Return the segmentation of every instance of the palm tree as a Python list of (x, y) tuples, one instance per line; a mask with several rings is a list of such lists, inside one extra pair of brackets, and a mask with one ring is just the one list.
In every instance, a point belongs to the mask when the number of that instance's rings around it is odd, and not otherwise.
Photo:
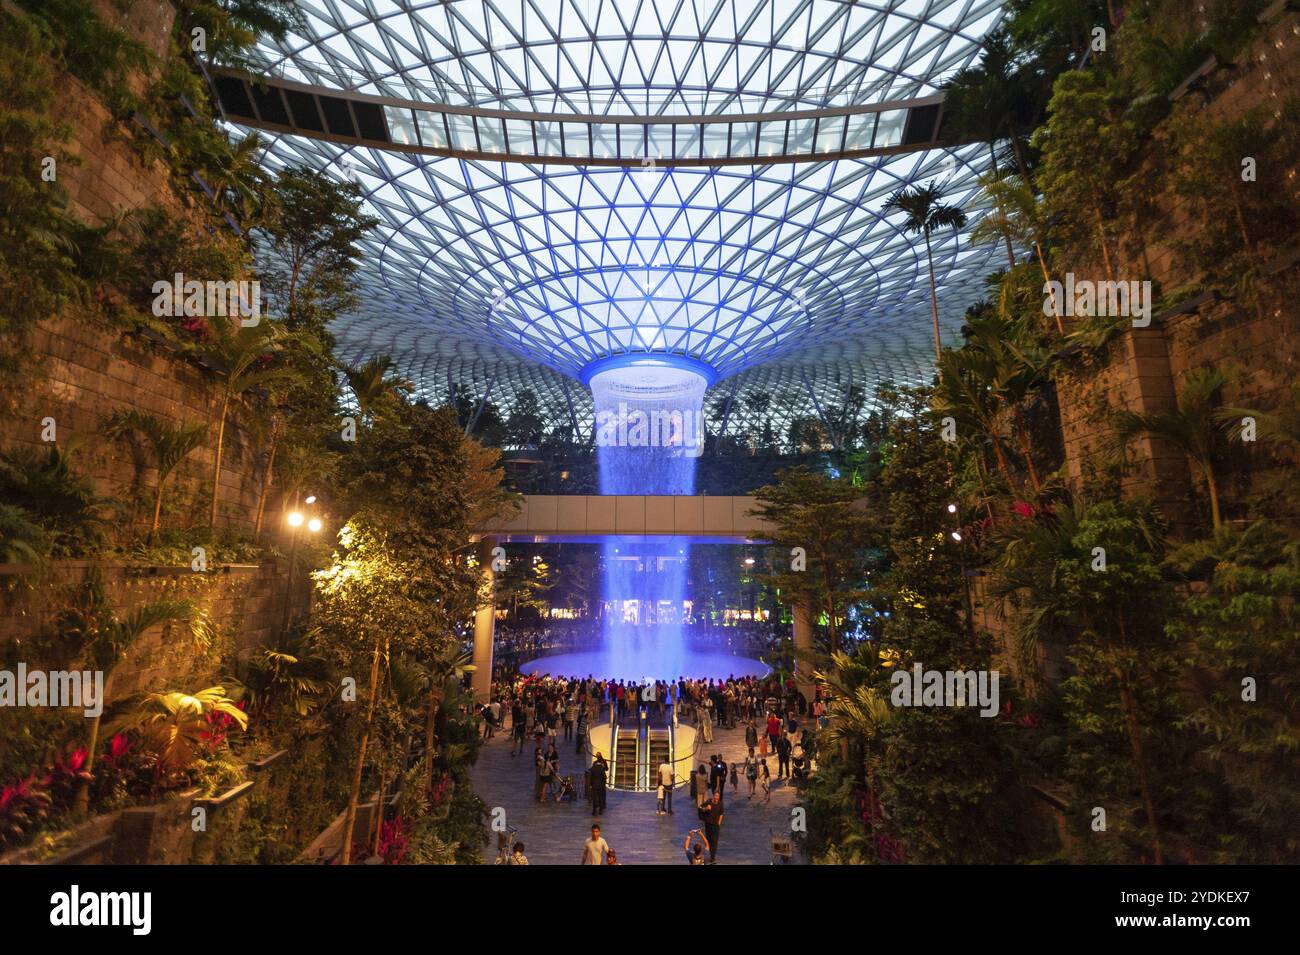
[(220, 475), (226, 426), (232, 404), (246, 402), (253, 390), (297, 376), (297, 370), (287, 366), (265, 366), (264, 361), (284, 350), (286, 333), (278, 326), (264, 320), (250, 326), (231, 321), (219, 320), (212, 323), (212, 337), (204, 351), (204, 356), (221, 380), (218, 395), (217, 438), (214, 456), (209, 528), (215, 531), (220, 493)]
[(992, 142), (1004, 134), (1009, 141), (1019, 172), (1027, 181), (1030, 177), (1024, 154), (1020, 129), (1027, 125), (1032, 127), (1042, 96), (1038, 87), (1040, 82), (1032, 68), (1027, 68), (1013, 38), (1006, 29), (998, 29), (986, 37), (978, 65), (962, 69), (945, 84), (945, 111), (952, 109), (960, 129), (989, 143), (992, 153)]
[(1230, 380), (1228, 375), (1214, 368), (1201, 368), (1186, 375), (1175, 409), (1152, 413), (1141, 413), (1124, 410), (1115, 413), (1114, 422), (1117, 432), (1123, 437), (1145, 434), (1163, 438), (1179, 448), (1188, 457), (1206, 485), (1211, 509), (1212, 528), (1217, 533), (1222, 524), (1217, 482), (1213, 462), (1223, 449), (1228, 429), (1222, 417), (1216, 413), (1221, 389)]
[(154, 506), (149, 538), (152, 543), (158, 531), (165, 483), (170, 475), (191, 452), (201, 445), (206, 434), (207, 425), (201, 422), (185, 422), (176, 425), (137, 409), (114, 415), (108, 424), (107, 433), (112, 437), (130, 435), (145, 442), (151, 452), (153, 466), (157, 472)]
[[(64, 617), (63, 630), (69, 635), (81, 638), (86, 647), (88, 667), (104, 672), (105, 687), (114, 670), (145, 633), (157, 626), (179, 623), (187, 626), (191, 640), (199, 647), (205, 647), (209, 639), (209, 622), (206, 614), (190, 599), (164, 598), (139, 607), (124, 616), (119, 616), (109, 608), (104, 600), (98, 581), (92, 581), (90, 599), (86, 608), (72, 611)], [(78, 791), (74, 806), (77, 812), (84, 813), (88, 806), (90, 774), (94, 766), (101, 716), (97, 715), (92, 718), (88, 734), (86, 762), (83, 768), (87, 776)]]
[(933, 232), (945, 228), (961, 229), (966, 223), (966, 216), (957, 206), (945, 205), (940, 202), (941, 192), (933, 181), (923, 186), (905, 187), (892, 194), (881, 209), (886, 214), (895, 210), (903, 212), (906, 217), (903, 227), (907, 232), (923, 235), (926, 248), (932, 309), (933, 326), (937, 363), (941, 358), (941, 347), (935, 276), (930, 238)]
[(430, 657), (425, 664), (429, 687), (428, 706), (426, 716), (425, 760), (423, 793), (427, 795), (432, 789), (433, 771), (433, 752), (438, 711), (443, 701), (450, 681), (460, 682), (466, 674), (474, 672), (477, 668), (471, 663), (472, 655), (461, 651), (454, 644)]
[(1012, 175), (996, 179), (985, 177), (981, 179), (984, 193), (994, 204), (996, 212), (986, 216), (972, 228), (970, 238), (973, 243), (993, 242), (1001, 239), (1027, 246), (1032, 246), (1050, 296), (1058, 332), (1064, 335), (1059, 306), (1054, 292), (1049, 284), (1051, 280), (1041, 240), (1045, 227), (1041, 201), (1024, 177)]
[(846, 756), (851, 745), (855, 745), (861, 756), (862, 779), (871, 795), (876, 796), (875, 770), (883, 754), (876, 753), (874, 749), (884, 731), (896, 718), (896, 709), (869, 683), (875, 669), (841, 651), (831, 653), (829, 668), (815, 672), (814, 679), (829, 688), (828, 725), (821, 737), (828, 744), (839, 744), (842, 754)]
[(389, 355), (380, 355), (357, 366), (343, 365), (342, 369), (356, 401), (363, 420), (370, 420), (378, 409), (391, 397), (400, 397), (413, 390), (413, 384), (404, 378), (390, 374), (394, 369), (394, 362)]
[(956, 422), (959, 434), (985, 436), (991, 444), (999, 473), (1009, 488), (1017, 489), (1018, 483), (1011, 474), (1004, 441), (1002, 421), (1003, 400), (988, 384), (998, 376), (996, 360), (985, 350), (968, 347), (960, 349), (947, 349), (940, 355), (939, 378), (931, 405), (934, 419), (950, 417)]

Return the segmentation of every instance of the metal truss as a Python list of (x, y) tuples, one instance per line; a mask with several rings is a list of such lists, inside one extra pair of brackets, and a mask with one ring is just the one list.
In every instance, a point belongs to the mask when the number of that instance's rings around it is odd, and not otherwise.
[[(361, 305), (335, 329), (344, 357), (356, 360), (387, 352), (432, 402), (446, 395), (448, 378), (480, 397), (493, 380), (492, 401), (509, 409), (514, 394), (533, 391), (556, 423), (570, 419), (566, 382), (580, 419), (590, 402), (574, 381), (586, 365), (612, 354), (669, 352), (704, 361), (720, 375), (708, 401), (737, 388), (728, 432), (750, 431), (781, 409), (773, 430), (818, 414), (810, 386), (824, 408), (837, 407), (849, 382), (871, 393), (881, 380), (915, 384), (933, 374), (925, 249), (881, 208), (894, 189), (933, 180), (971, 217), (968, 229), (932, 238), (944, 340), (954, 341), (965, 309), (981, 296), (983, 275), (998, 266), (997, 248), (970, 246), (967, 231), (982, 217), (976, 179), (986, 162), (981, 146), (952, 146), (864, 158), (717, 166), (608, 167), (448, 157), (284, 134), (271, 137), (267, 165), (304, 164), (356, 180), (382, 224), (364, 250)], [(269, 74), (346, 91), (422, 102), (555, 113), (556, 122), (580, 114), (733, 116), (746, 111), (815, 110), (933, 96), (945, 76), (970, 62), (1001, 15), (1001, 0), (749, 0), (533, 1), (509, 5), (472, 0), (442, 3), (315, 0), (302, 3), (309, 30), (259, 54)], [(750, 410), (763, 395), (780, 396), (762, 417)]]

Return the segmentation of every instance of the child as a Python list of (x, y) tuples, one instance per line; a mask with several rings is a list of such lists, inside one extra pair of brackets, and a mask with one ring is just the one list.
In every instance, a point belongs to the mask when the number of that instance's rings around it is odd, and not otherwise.
[(660, 784), (657, 788), (657, 815), (665, 815), (665, 788), (663, 784)]

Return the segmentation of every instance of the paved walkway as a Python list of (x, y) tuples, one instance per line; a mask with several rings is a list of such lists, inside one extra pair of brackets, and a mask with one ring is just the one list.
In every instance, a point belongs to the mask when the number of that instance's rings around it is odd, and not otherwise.
[[(508, 730), (485, 742), (472, 773), (473, 787), (491, 810), (504, 808), (506, 824), (518, 828), (517, 840), (525, 843), (529, 864), (578, 864), (593, 819), (586, 801), (540, 804), (532, 800), (534, 781), (531, 741), (521, 755), (511, 756)], [(685, 785), (674, 790), (674, 815), (657, 816), (655, 792), (640, 793), (608, 791), (606, 812), (599, 819), (603, 836), (617, 852), (620, 864), (686, 864), (682, 844), (690, 829), (701, 826)], [(752, 801), (747, 799), (748, 785), (741, 771), (734, 792), (728, 782), (717, 864), (770, 864), (771, 834), (789, 830), (790, 809), (796, 804), (796, 792), (787, 780), (775, 780), (776, 758), (769, 755), (768, 764), (774, 775), (770, 803), (763, 804), (760, 788)], [(701, 744), (704, 756), (718, 751), (729, 764), (742, 765), (746, 750), (743, 727), (732, 730), (715, 729), (713, 744)], [(573, 741), (557, 740), (561, 775), (580, 776), (584, 770)], [(495, 836), (482, 854), (490, 864), (496, 853)]]

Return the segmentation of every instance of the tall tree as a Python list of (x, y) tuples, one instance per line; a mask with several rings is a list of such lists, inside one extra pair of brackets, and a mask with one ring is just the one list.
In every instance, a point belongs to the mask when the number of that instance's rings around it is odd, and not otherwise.
[(904, 187), (890, 196), (882, 210), (885, 214), (895, 211), (902, 212), (905, 217), (903, 227), (907, 232), (923, 235), (927, 257), (936, 361), (940, 361), (942, 349), (938, 313), (937, 292), (931, 244), (931, 234), (945, 228), (961, 229), (966, 223), (966, 215), (956, 206), (946, 205), (941, 202), (942, 194), (933, 181), (924, 186)]
[(143, 441), (149, 449), (152, 465), (157, 473), (152, 520), (149, 535), (150, 543), (154, 540), (159, 528), (164, 486), (168, 478), (190, 453), (201, 445), (206, 435), (207, 425), (201, 422), (174, 424), (137, 409), (115, 415), (110, 421), (107, 430), (110, 435), (116, 437), (128, 435)]
[(232, 406), (249, 403), (257, 389), (276, 383), (282, 383), (296, 374), (296, 370), (287, 365), (273, 363), (286, 346), (287, 336), (279, 325), (266, 320), (250, 325), (219, 319), (211, 324), (212, 335), (202, 346), (202, 352), (218, 382), (215, 418), (216, 431), (208, 528), (215, 531), (220, 497), (220, 474), (225, 444), (225, 433)]
[(1170, 442), (1185, 454), (1205, 484), (1209, 500), (1213, 530), (1217, 532), (1222, 525), (1218, 484), (1215, 471), (1215, 461), (1222, 455), (1230, 426), (1215, 412), (1220, 404), (1220, 392), (1229, 379), (1225, 373), (1213, 368), (1202, 368), (1188, 374), (1178, 395), (1176, 407), (1163, 412), (1141, 413), (1123, 410), (1116, 413), (1114, 423), (1119, 434), (1125, 437), (1143, 434), (1157, 436)]
[[(862, 490), (846, 478), (835, 478), (801, 467), (778, 472), (778, 482), (755, 490), (756, 506), (754, 512), (772, 525), (771, 538), (782, 554), (769, 582), (796, 601), (805, 603), (816, 615), (825, 615), (832, 653), (840, 649), (841, 635), (848, 606), (865, 596), (867, 572), (874, 563), (875, 522)], [(802, 558), (793, 549), (802, 549)]]

